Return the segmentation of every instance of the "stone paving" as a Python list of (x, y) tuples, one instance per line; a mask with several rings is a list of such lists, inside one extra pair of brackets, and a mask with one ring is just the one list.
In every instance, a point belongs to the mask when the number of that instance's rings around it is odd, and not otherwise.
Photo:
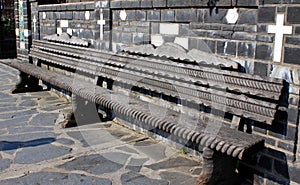
[(201, 163), (190, 158), (179, 151), (139, 133), (133, 131), (113, 122), (102, 122), (76, 127), (63, 129), (59, 124), (62, 118), (62, 113), (71, 110), (71, 104), (65, 99), (50, 91), (37, 92), (33, 93), (10, 94), (10, 89), (12, 89), (18, 80), (18, 72), (0, 63), (0, 179), (0, 184), (4, 185), (61, 184), (73, 184), (130, 185), (165, 185), (169, 184), (176, 185), (194, 185), (201, 170)]

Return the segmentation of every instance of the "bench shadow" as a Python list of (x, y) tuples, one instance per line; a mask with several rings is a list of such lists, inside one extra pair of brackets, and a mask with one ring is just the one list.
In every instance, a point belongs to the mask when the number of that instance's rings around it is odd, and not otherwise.
[(27, 141), (22, 142), (20, 141), (0, 141), (0, 151), (14, 150), (19, 148), (32, 147), (43, 145), (49, 144), (57, 140), (54, 138), (40, 138), (42, 139), (38, 139)]

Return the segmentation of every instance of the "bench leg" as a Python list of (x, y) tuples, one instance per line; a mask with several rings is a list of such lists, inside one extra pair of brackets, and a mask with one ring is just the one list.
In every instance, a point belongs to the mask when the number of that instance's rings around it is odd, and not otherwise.
[(39, 85), (39, 79), (36, 78), (25, 73), (21, 72), (20, 75), (20, 82), (10, 91), (14, 94), (16, 93), (33, 92), (42, 91), (43, 89), (43, 87)]
[(224, 155), (214, 151), (208, 148), (204, 148), (203, 155), (203, 168), (201, 173), (198, 179), (197, 185), (221, 185), (219, 184), (226, 185), (231, 185), (240, 184), (241, 179), (235, 171), (237, 162), (237, 160)]

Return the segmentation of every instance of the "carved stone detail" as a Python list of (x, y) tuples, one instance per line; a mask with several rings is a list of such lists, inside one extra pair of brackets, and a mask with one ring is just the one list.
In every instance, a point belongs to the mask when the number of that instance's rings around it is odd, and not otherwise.
[(86, 46), (86, 48), (89, 44), (88, 42), (81, 39), (77, 37), (72, 36), (67, 33), (63, 33), (61, 34), (57, 34), (46, 36), (43, 38), (45, 40), (64, 43), (75, 45), (82, 46)]
[(194, 61), (197, 63), (202, 64), (206, 64), (219, 66), (230, 67), (236, 69), (238, 68), (238, 63), (235, 62), (228, 59), (224, 59), (220, 57), (218, 57), (211, 53), (204, 52), (199, 50), (193, 49), (190, 51), (185, 50), (183, 47), (175, 43), (166, 43), (156, 48), (152, 45), (151, 44), (145, 45), (139, 45), (126, 47), (122, 50), (129, 53), (132, 53), (146, 55), (151, 55), (155, 56), (166, 57), (172, 59), (178, 59), (183, 60)]

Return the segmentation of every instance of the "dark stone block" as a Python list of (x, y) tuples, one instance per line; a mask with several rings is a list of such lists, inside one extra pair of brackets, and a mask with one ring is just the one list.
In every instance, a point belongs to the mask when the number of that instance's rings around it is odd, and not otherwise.
[(289, 108), (288, 111), (288, 121), (295, 123), (297, 122), (298, 116), (298, 109), (294, 108)]
[(224, 9), (214, 10), (212, 12), (208, 9), (205, 9), (204, 16), (204, 22), (207, 23), (223, 23), (227, 24), (226, 20), (225, 19), (225, 15), (226, 17), (227, 10)]
[(231, 35), (232, 37), (231, 33), (227, 32), (215, 31), (211, 30), (213, 31), (206, 31), (207, 37), (213, 38), (224, 39), (231, 39)]
[(150, 21), (160, 21), (160, 10), (151, 10), (147, 11), (147, 19)]
[(66, 19), (71, 20), (73, 19), (73, 13), (71, 12), (66, 12), (65, 17), (66, 15)]
[(292, 4), (299, 4), (300, 2), (299, 0), (284, 0), (281, 2), (285, 3)]
[(274, 36), (260, 35), (256, 35), (256, 41), (262, 42), (273, 43), (273, 40)]
[(66, 20), (66, 16), (65, 12), (61, 12), (60, 14), (60, 18), (64, 20), (65, 18)]
[(278, 141), (278, 148), (280, 148), (288, 151), (293, 152), (294, 148), (294, 145), (292, 144), (285, 143)]
[(122, 1), (122, 8), (139, 8), (140, 6), (140, 1)]
[(81, 20), (85, 20), (85, 12), (80, 12), (79, 15), (79, 19)]
[(198, 11), (197, 9), (197, 22), (198, 22), (202, 23), (203, 21), (203, 12), (200, 8)]
[(259, 62), (254, 62), (254, 73), (255, 75), (259, 75), (264, 77), (268, 75), (268, 64)]
[(258, 4), (256, 0), (236, 0), (232, 2), (234, 3), (233, 6), (253, 6), (254, 7), (258, 6)]
[(288, 7), (287, 16), (287, 22), (293, 24), (300, 24), (300, 16), (297, 15), (300, 15), (300, 7)]
[(151, 23), (151, 34), (158, 34), (159, 32), (159, 23)]
[(77, 10), (77, 5), (75, 4), (68, 4), (67, 6), (67, 10)]
[(132, 20), (136, 20), (135, 10), (127, 10), (127, 20), (132, 21)]
[(257, 32), (259, 33), (263, 32), (263, 33), (267, 32), (267, 26), (265, 25), (258, 25), (257, 28)]
[(250, 58), (254, 58), (255, 56), (254, 57), (255, 53), (255, 47), (256, 45), (252, 43), (246, 43), (240, 42), (238, 45), (238, 56), (248, 57)]
[(177, 9), (179, 10), (175, 10), (175, 21), (178, 22), (196, 22), (197, 20), (197, 15), (196, 10), (191, 10), (193, 9), (188, 10), (184, 9)]
[(121, 2), (122, 1), (110, 1), (110, 7), (113, 8), (121, 8), (122, 7)]
[(295, 27), (295, 34), (300, 34), (300, 27)]
[(95, 4), (93, 3), (88, 4), (84, 5), (86, 6), (86, 10), (94, 10), (95, 8)]
[(83, 37), (87, 39), (92, 39), (93, 37), (92, 31), (90, 30), (84, 30), (83, 33)]
[(189, 28), (189, 24), (181, 24), (180, 27), (179, 31), (179, 35), (185, 36), (189, 36), (192, 35), (193, 37), (193, 33), (190, 32), (192, 32)]
[[(108, 9), (104, 9), (103, 12), (104, 19), (110, 19), (110, 10)], [(100, 18), (100, 15), (99, 16)]]
[(151, 8), (152, 6), (152, 0), (141, 0), (140, 4), (141, 8)]
[(256, 25), (254, 26), (249, 25), (251, 26), (244, 26), (244, 31), (247, 32), (252, 33), (256, 33), (257, 31), (257, 26)]
[(280, 4), (281, 2), (281, 0), (260, 0), (260, 4), (262, 5), (275, 4)]
[(147, 20), (146, 19), (146, 11), (137, 10), (136, 13), (136, 20), (143, 21)]
[(138, 33), (134, 33), (133, 36), (133, 43), (138, 44), (143, 44), (144, 40), (143, 39), (144, 34)]
[(61, 4), (60, 6), (60, 10), (64, 10), (62, 11), (67, 10), (67, 5), (65, 4)]
[(53, 12), (46, 12), (46, 15), (47, 19), (53, 19)]
[(218, 41), (217, 44), (217, 53), (225, 55), (231, 55), (235, 56), (236, 54), (236, 44), (235, 42), (231, 42), (227, 41), (227, 42), (222, 41)]
[(292, 37), (287, 36), (286, 39), (286, 44), (300, 45), (300, 38)]
[(240, 18), (239, 16), (238, 24), (257, 24), (257, 10), (243, 10), (241, 11), (240, 12)]
[(161, 10), (161, 21), (173, 22), (175, 19), (175, 15), (174, 10)]
[(166, 0), (153, 0), (153, 5), (154, 9), (156, 7), (166, 7)]
[(256, 50), (256, 54), (255, 58), (258, 59), (268, 60), (272, 60), (272, 54), (273, 52), (272, 47), (271, 45), (263, 44), (257, 44)]
[(292, 64), (296, 64), (299, 65), (300, 63), (300, 48), (295, 48), (285, 47), (284, 54), (284, 63)]
[(280, 12), (281, 13), (285, 13), (286, 11), (286, 7), (284, 6), (278, 6), (277, 9), (278, 14)]
[(199, 0), (191, 0), (191, 6), (194, 7), (199, 6), (203, 7), (204, 6), (208, 6), (208, 2), (207, 1)]
[(249, 33), (243, 32), (235, 32), (231, 35), (232, 39), (239, 40), (246, 40), (250, 41), (248, 40), (252, 41), (256, 40), (256, 36)]
[(258, 10), (258, 22), (261, 23), (275, 23), (275, 17), (276, 11), (276, 7), (260, 7)]
[(131, 33), (122, 33), (121, 39), (123, 43), (132, 43), (132, 37)]
[(118, 11), (113, 11), (113, 18), (114, 22), (116, 20), (121, 20), (120, 17), (120, 12)]
[(191, 0), (184, 0), (186, 1), (178, 0), (168, 0), (167, 6), (170, 7), (182, 7), (191, 6), (192, 4)]

